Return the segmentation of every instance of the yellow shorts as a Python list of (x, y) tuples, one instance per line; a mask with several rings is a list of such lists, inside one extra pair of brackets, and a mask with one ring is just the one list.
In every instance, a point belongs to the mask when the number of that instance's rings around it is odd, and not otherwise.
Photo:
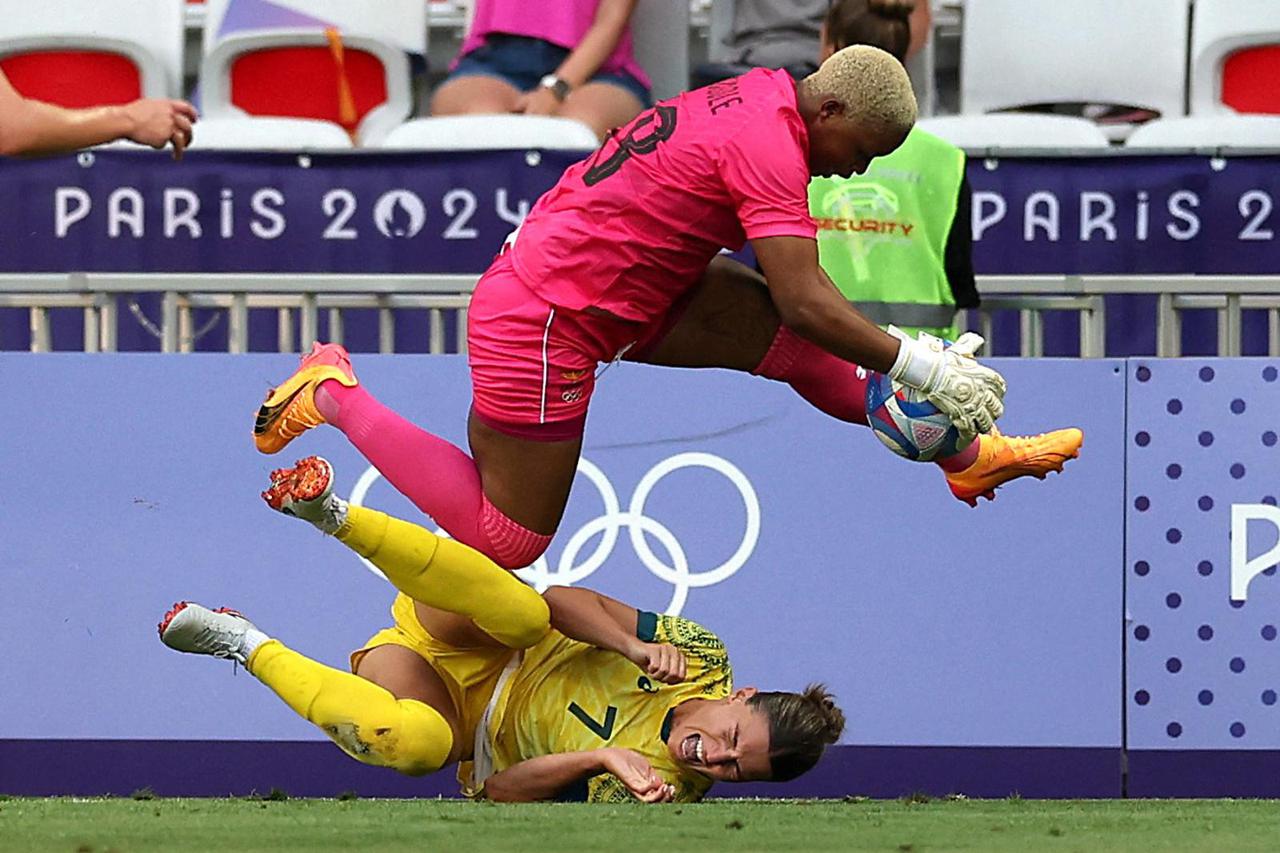
[(351, 671), (355, 672), (360, 661), (371, 649), (388, 644), (400, 645), (417, 653), (435, 670), (445, 684), (462, 723), (462, 731), (469, 742), (481, 720), (503, 669), (516, 652), (512, 649), (497, 647), (459, 648), (443, 643), (428, 633), (416, 616), (413, 599), (401, 593), (396, 596), (391, 608), (394, 626), (379, 631), (350, 656)]

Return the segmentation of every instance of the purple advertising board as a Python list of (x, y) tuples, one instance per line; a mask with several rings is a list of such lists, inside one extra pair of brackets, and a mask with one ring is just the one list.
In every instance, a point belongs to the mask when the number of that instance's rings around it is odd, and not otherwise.
[[(101, 150), (45, 159), (0, 162), (0, 272), (185, 272), (480, 273), (503, 238), (567, 167), (586, 152), (542, 151), (287, 153), (196, 151), (177, 164), (159, 152)], [(979, 274), (1150, 273), (1275, 275), (1280, 272), (1275, 202), (1280, 196), (1280, 158), (1180, 156), (971, 159), (974, 266)], [(1155, 352), (1154, 296), (1109, 296), (1107, 353), (1129, 355)], [(156, 296), (123, 297), (119, 345), (122, 350), (158, 349), (158, 339), (146, 329), (159, 315)], [(1186, 313), (1183, 352), (1208, 355), (1216, 350), (1216, 322), (1206, 311)], [(1046, 317), (1046, 353), (1076, 355), (1079, 331), (1074, 317), (1050, 312)], [(29, 318), (16, 309), (0, 309), (0, 348), (29, 347)], [(54, 348), (78, 348), (82, 339), (80, 311), (54, 313)], [(226, 335), (220, 312), (197, 311), (196, 329), (211, 332), (196, 347), (225, 350)], [(1246, 311), (1243, 333), (1244, 353), (1267, 352), (1265, 315)], [(264, 312), (251, 323), (251, 349), (275, 349), (275, 323)], [(375, 322), (354, 311), (347, 325), (352, 341), (377, 341)], [(1016, 321), (1000, 317), (1001, 354), (1016, 354)], [(405, 325), (416, 322), (413, 312), (400, 312)]]
[(99, 150), (49, 159), (0, 162), (0, 207), (10, 215), (0, 218), (0, 271), (229, 272), (423, 273), (484, 271), (503, 240), (537, 200), (582, 153), (558, 151), (494, 151), (364, 154), (211, 152), (192, 151), (179, 164), (158, 152)]
[(1280, 583), (1275, 579), (1280, 525), (1276, 407), (1280, 362), (1262, 359), (1130, 361), (1127, 484), (1128, 493), (1126, 578), (1127, 728), (1130, 794), (1146, 796), (1280, 796), (1280, 708), (1276, 705), (1280, 681)]
[[(587, 152), (523, 151), (311, 153), (190, 152), (180, 164), (157, 152), (102, 150), (38, 160), (0, 163), (0, 272), (68, 271), (457, 273), (483, 271), (502, 239), (564, 170)], [(1180, 156), (973, 159), (969, 164), (975, 269), (984, 274), (1142, 273), (1273, 274), (1280, 272), (1279, 226), (1280, 158)]]
[[(529, 580), (585, 584), (644, 608), (683, 613), (717, 631), (732, 652), (737, 683), (792, 690), (819, 679), (829, 684), (849, 716), (847, 736), (815, 772), (784, 788), (786, 793), (895, 795), (921, 790), (995, 796), (1106, 796), (1120, 793), (1125, 376), (1122, 361), (995, 361), (1010, 382), (1005, 431), (1037, 432), (1071, 423), (1087, 433), (1084, 454), (1059, 477), (1013, 484), (974, 510), (952, 499), (937, 468), (898, 460), (864, 430), (831, 420), (808, 407), (785, 386), (719, 371), (671, 371), (622, 363), (603, 375), (588, 424), (583, 463), (562, 529)], [(449, 774), (414, 781), (349, 760), (248, 675), (218, 661), (178, 655), (159, 644), (153, 627), (168, 606), (180, 598), (236, 607), (297, 650), (335, 666), (387, 621), (392, 589), (335, 541), (266, 509), (257, 497), (270, 469), (297, 456), (320, 452), (335, 462), (340, 492), (435, 528), (374, 472), (335, 429), (319, 428), (278, 457), (258, 456), (249, 437), (250, 418), (264, 390), (295, 364), (291, 356), (1, 355), (4, 500), (0, 523), (7, 590), (0, 607), (8, 631), (29, 653), (4, 656), (0, 697), (0, 793), (126, 793), (148, 785), (159, 793), (225, 793), (279, 787), (296, 794), (450, 793)], [(356, 365), (363, 383), (389, 405), (450, 440), (461, 441), (470, 388), (463, 359), (445, 356), (360, 356)]]
[(1280, 272), (1280, 212), (1275, 206), (1280, 194), (1280, 156), (1243, 156), (1221, 157), (1174, 155), (971, 159), (967, 172), (972, 188), (972, 218), (975, 269), (991, 274), (1275, 274)]

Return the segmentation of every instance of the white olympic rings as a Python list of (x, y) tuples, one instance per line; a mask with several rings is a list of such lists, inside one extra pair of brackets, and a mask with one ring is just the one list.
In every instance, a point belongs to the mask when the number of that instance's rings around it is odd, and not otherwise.
[[(627, 527), (631, 545), (640, 561), (653, 575), (673, 586), (672, 598), (663, 612), (677, 616), (685, 606), (690, 589), (709, 586), (722, 582), (737, 572), (752, 555), (759, 539), (761, 516), (759, 499), (750, 481), (737, 466), (717, 455), (700, 452), (685, 452), (670, 457), (654, 465), (638, 482), (626, 511), (622, 510), (617, 493), (609, 479), (599, 467), (585, 458), (579, 458), (578, 471), (596, 486), (602, 501), (602, 514), (584, 524), (568, 538), (553, 572), (546, 554), (516, 574), (541, 592), (554, 585), (570, 586), (581, 582), (598, 570), (612, 554), (621, 528)], [(688, 467), (707, 468), (724, 476), (739, 492), (747, 516), (742, 540), (732, 555), (718, 566), (702, 572), (691, 572), (685, 549), (668, 527), (645, 514), (645, 505), (655, 486), (669, 473)], [(361, 505), (370, 488), (382, 475), (371, 465), (358, 479), (348, 500), (354, 505)], [(652, 535), (671, 560), (665, 563), (653, 550), (646, 534)], [(591, 539), (598, 536), (595, 547), (579, 565), (577, 559)], [(368, 569), (381, 577), (382, 573), (362, 556), (362, 561)]]

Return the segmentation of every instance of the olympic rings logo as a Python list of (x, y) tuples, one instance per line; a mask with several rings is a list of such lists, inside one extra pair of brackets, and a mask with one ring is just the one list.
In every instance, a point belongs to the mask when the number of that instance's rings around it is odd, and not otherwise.
[[(673, 586), (672, 596), (664, 612), (669, 615), (679, 615), (687, 601), (690, 590), (721, 583), (736, 573), (753, 554), (759, 538), (761, 513), (759, 499), (749, 479), (737, 466), (715, 454), (689, 451), (671, 456), (651, 467), (637, 485), (625, 511), (610, 480), (596, 464), (580, 457), (577, 470), (599, 491), (603, 511), (569, 536), (553, 571), (545, 554), (530, 566), (515, 573), (541, 592), (552, 586), (568, 586), (581, 583), (602, 567), (612, 554), (624, 527), (636, 556), (650, 573)], [(745, 508), (745, 528), (737, 549), (722, 563), (704, 571), (692, 571), (685, 549), (668, 527), (645, 513), (646, 504), (654, 488), (666, 475), (685, 468), (706, 468), (725, 477), (737, 490)], [(351, 504), (361, 505), (370, 488), (382, 476), (372, 465), (359, 477), (348, 499)], [(649, 535), (660, 545), (668, 560), (663, 560), (650, 544)], [(382, 573), (362, 556), (361, 561), (372, 572), (382, 578)], [(594, 538), (595, 546), (580, 563), (579, 558)], [(438, 535), (449, 535), (437, 529)]]

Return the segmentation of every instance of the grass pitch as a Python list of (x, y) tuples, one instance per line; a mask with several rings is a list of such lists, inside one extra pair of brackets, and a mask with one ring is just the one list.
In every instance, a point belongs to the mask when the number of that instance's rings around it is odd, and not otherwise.
[(1032, 851), (1275, 851), (1280, 805), (1275, 801), (1241, 800), (1157, 801), (1084, 801), (962, 800), (934, 801), (714, 801), (698, 805), (598, 806), (571, 804), (502, 805), (433, 800), (0, 799), (0, 850), (74, 853), (195, 850), (204, 851), (440, 851), (444, 850), (559, 851), (643, 850), (652, 852), (729, 850)]

